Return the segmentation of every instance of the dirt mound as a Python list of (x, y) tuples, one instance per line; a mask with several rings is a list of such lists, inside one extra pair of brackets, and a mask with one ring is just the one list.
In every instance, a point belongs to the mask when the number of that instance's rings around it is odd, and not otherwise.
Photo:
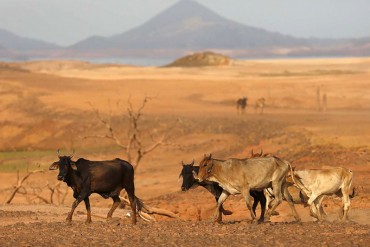
[(219, 66), (230, 65), (232, 61), (229, 57), (219, 54), (212, 52), (199, 52), (201, 53), (196, 53), (178, 59), (165, 67), (193, 67), (212, 66)]

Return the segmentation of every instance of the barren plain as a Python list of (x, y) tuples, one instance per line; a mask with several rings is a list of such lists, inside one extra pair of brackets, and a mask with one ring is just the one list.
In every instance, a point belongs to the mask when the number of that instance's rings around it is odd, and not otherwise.
[[(0, 246), (79, 246), (83, 245), (124, 246), (267, 246), (367, 246), (370, 240), (370, 58), (332, 59), (265, 60), (236, 61), (230, 66), (186, 68), (141, 67), (107, 64), (92, 64), (76, 61), (40, 61), (21, 63), (0, 63), (0, 204)], [(256, 152), (272, 153), (288, 160), (298, 169), (326, 166), (344, 166), (354, 171), (353, 185), (358, 193), (352, 200), (348, 223), (338, 222), (339, 198), (325, 198), (323, 207), (328, 216), (326, 222), (315, 222), (309, 215), (309, 209), (300, 205), (296, 206), (302, 220), (301, 224), (295, 222), (285, 201), (277, 209), (279, 215), (271, 217), (271, 222), (255, 225), (250, 223), (250, 216), (241, 197), (233, 196), (226, 201), (225, 207), (234, 213), (224, 217), (224, 224), (213, 224), (209, 220), (215, 208), (214, 197), (201, 187), (185, 192), (181, 192), (179, 176), (182, 161), (198, 163), (204, 154), (212, 153), (215, 158), (248, 157), (252, 149)], [(57, 172), (47, 170), (51, 163), (57, 160), (57, 148), (67, 155), (76, 149), (74, 159), (82, 157), (92, 160), (127, 158), (123, 149), (110, 139), (96, 137), (109, 135), (106, 127), (100, 119), (107, 120), (122, 143), (127, 143), (130, 126), (127, 110), (131, 105), (136, 112), (147, 98), (138, 127), (145, 148), (161, 140), (160, 145), (142, 159), (135, 175), (136, 194), (148, 205), (172, 211), (182, 219), (176, 219), (155, 215), (156, 222), (140, 221), (133, 227), (127, 217), (128, 209), (117, 209), (112, 222), (106, 222), (104, 218), (113, 202), (95, 195), (91, 197), (93, 224), (85, 225), (85, 208), (82, 204), (77, 208), (72, 224), (67, 224), (64, 220), (73, 201), (71, 191), (64, 183), (57, 186), (62, 193), (51, 196), (50, 190), (57, 182)], [(23, 181), (22, 187), (9, 204), (5, 203), (19, 181), (30, 171), (41, 170)], [(249, 97), (245, 113), (237, 113), (235, 101), (242, 96)], [(256, 100), (263, 97), (267, 101), (263, 114), (256, 113), (254, 107)]]

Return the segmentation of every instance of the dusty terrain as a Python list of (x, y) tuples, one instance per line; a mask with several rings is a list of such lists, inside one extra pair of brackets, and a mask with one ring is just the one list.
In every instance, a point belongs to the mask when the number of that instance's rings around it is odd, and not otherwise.
[[(347, 246), (366, 246), (370, 239), (370, 127), (370, 59), (345, 59), (275, 60), (262, 61), (235, 61), (231, 66), (195, 68), (167, 68), (108, 65), (96, 65), (73, 61), (52, 61), (21, 63), (0, 63), (0, 203), (4, 203), (0, 208), (0, 246), (25, 245), (29, 246), (52, 245), (147, 245), (200, 246), (204, 245), (225, 246), (261, 246), (269, 244), (280, 246), (342, 245)], [(218, 225), (209, 222), (215, 206), (213, 197), (201, 187), (181, 193), (178, 178), (182, 161), (198, 163), (205, 153), (211, 153), (216, 157), (248, 157), (251, 149), (275, 154), (288, 160), (298, 169), (325, 166), (343, 166), (353, 170), (357, 196), (352, 200), (348, 223), (338, 223), (339, 199), (330, 198), (324, 199), (324, 209), (328, 214), (326, 222), (316, 223), (309, 215), (308, 208), (297, 205), (303, 224), (295, 223), (285, 202), (277, 208), (280, 215), (271, 217), (271, 222), (258, 225), (250, 224), (250, 217), (241, 196), (229, 197), (224, 206), (234, 213), (224, 217), (225, 223)], [(112, 202), (95, 195), (91, 198), (93, 221), (92, 225), (85, 225), (84, 204), (78, 207), (71, 225), (66, 224), (64, 220), (72, 202), (71, 190), (60, 184), (61, 193), (53, 196), (53, 204), (50, 204), (50, 187), (55, 186), (57, 171), (47, 171), (48, 166), (58, 158), (55, 152), (59, 147), (65, 154), (76, 148), (75, 158), (99, 159), (126, 158), (124, 152), (112, 140), (86, 137), (94, 135), (106, 135), (106, 129), (97, 118), (92, 109), (98, 110), (102, 118), (109, 119), (120, 140), (125, 143), (129, 126), (127, 111), (130, 101), (135, 110), (140, 107), (145, 97), (149, 99), (143, 110), (143, 116), (140, 126), (144, 145), (149, 146), (166, 133), (166, 139), (158, 148), (144, 157), (135, 175), (136, 193), (146, 204), (169, 210), (177, 214), (182, 220), (155, 215), (157, 223), (140, 222), (133, 228), (126, 214), (128, 209), (117, 209), (112, 222), (105, 222), (104, 218)], [(46, 170), (29, 176), (10, 204), (5, 204), (17, 182), (17, 169), (20, 180), (28, 171)], [(248, 104), (245, 114), (237, 113), (235, 105), (236, 98), (248, 96)], [(267, 99), (264, 115), (254, 114), (254, 102), (261, 97)], [(320, 98), (327, 94), (327, 109), (318, 111), (317, 96), (319, 87)]]

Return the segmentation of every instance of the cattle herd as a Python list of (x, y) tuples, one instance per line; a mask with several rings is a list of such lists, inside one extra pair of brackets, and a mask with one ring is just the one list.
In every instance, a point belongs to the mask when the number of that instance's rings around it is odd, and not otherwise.
[[(270, 154), (264, 154), (262, 152), (258, 154), (253, 153), (250, 157), (242, 159), (231, 158), (223, 160), (214, 158), (210, 155), (205, 155), (199, 166), (194, 166), (194, 160), (189, 164), (182, 163), (182, 169), (180, 175), (183, 179), (181, 189), (185, 191), (200, 186), (205, 188), (212, 193), (216, 201), (216, 209), (212, 221), (222, 222), (222, 215), (228, 215), (233, 213), (223, 208), (223, 204), (229, 195), (241, 194), (244, 198), (253, 222), (261, 223), (268, 220), (283, 199), (288, 202), (296, 221), (301, 221), (296, 211), (294, 204), (301, 203), (309, 206), (311, 216), (315, 217), (319, 221), (324, 220), (325, 214), (322, 205), (323, 197), (335, 195), (341, 198), (343, 203), (341, 210), (341, 220), (346, 221), (351, 199), (355, 194), (355, 189), (350, 194), (353, 174), (351, 170), (340, 167), (327, 167), (320, 169), (295, 170), (288, 161)], [(133, 166), (128, 162), (117, 158), (113, 160), (103, 161), (91, 161), (81, 158), (76, 161), (71, 160), (73, 156), (61, 156), (58, 149), (58, 160), (50, 166), (50, 170), (59, 169), (58, 180), (64, 181), (73, 191), (74, 202), (66, 220), (71, 222), (73, 213), (80, 202), (84, 201), (87, 213), (87, 223), (91, 223), (91, 213), (89, 197), (92, 193), (97, 193), (106, 199), (112, 198), (113, 204), (107, 216), (108, 220), (121, 202), (119, 195), (122, 190), (126, 190), (132, 211), (132, 223), (136, 225), (136, 212), (141, 209), (143, 205), (141, 200), (135, 196), (134, 175)], [(261, 209), (260, 219), (256, 220), (256, 208), (259, 202)], [(298, 193), (300, 199), (294, 201), (291, 193)], [(251, 204), (251, 196), (255, 200)]]

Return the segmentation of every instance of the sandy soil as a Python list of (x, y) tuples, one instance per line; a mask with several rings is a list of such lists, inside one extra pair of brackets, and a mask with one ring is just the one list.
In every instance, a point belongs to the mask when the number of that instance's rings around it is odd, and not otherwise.
[[(17, 181), (17, 168), (21, 179), (26, 174), (26, 170), (45, 169), (57, 158), (55, 150), (61, 148), (65, 154), (76, 148), (76, 158), (100, 159), (125, 158), (123, 152), (110, 140), (84, 137), (91, 135), (105, 135), (106, 130), (93, 113), (92, 107), (99, 110), (103, 118), (110, 119), (120, 139), (125, 143), (128, 124), (126, 115), (129, 99), (136, 110), (141, 104), (144, 97), (149, 97), (140, 127), (144, 144), (149, 146), (152, 142), (171, 129), (165, 143), (144, 158), (135, 175), (136, 193), (146, 204), (170, 210), (178, 215), (182, 221), (156, 215), (157, 223), (140, 222), (133, 228), (126, 215), (128, 209), (117, 209), (114, 220), (106, 223), (104, 218), (112, 202), (95, 195), (91, 197), (93, 224), (85, 225), (84, 205), (78, 207), (71, 226), (63, 222), (72, 202), (71, 191), (64, 184), (60, 185), (61, 195), (52, 197), (54, 205), (50, 205), (50, 186), (55, 186), (57, 171), (48, 171), (31, 175), (10, 205), (0, 205), (0, 246), (25, 245), (29, 246), (112, 245), (170, 245), (260, 246), (270, 244), (279, 246), (344, 245), (366, 246), (370, 239), (370, 154), (369, 150), (370, 136), (370, 59), (347, 59), (276, 60), (237, 61), (231, 66), (212, 68), (164, 68), (109, 65), (96, 65), (73, 61), (55, 61), (20, 63), (0, 63), (0, 156), (0, 203), (5, 203)], [(224, 224), (216, 225), (208, 221), (215, 207), (214, 199), (203, 187), (181, 193), (178, 178), (182, 162), (199, 161), (206, 152), (218, 157), (248, 157), (251, 149), (272, 153), (291, 161), (298, 169), (319, 167), (324, 165), (348, 167), (354, 171), (354, 186), (359, 194), (352, 200), (348, 223), (337, 223), (341, 201), (330, 197), (324, 200), (324, 208), (328, 215), (326, 222), (316, 223), (309, 215), (308, 208), (296, 205), (303, 224), (295, 223), (286, 202), (278, 207), (279, 215), (271, 218), (271, 222), (258, 225), (250, 224), (250, 217), (241, 196), (233, 196), (226, 201), (225, 208), (233, 211), (232, 215), (224, 217)], [(235, 107), (236, 98), (248, 96), (248, 106), (245, 114), (238, 114)], [(317, 88), (322, 96), (326, 92), (328, 100), (326, 111), (317, 111)], [(253, 107), (256, 100), (261, 97), (266, 98), (266, 108), (263, 115), (255, 114)]]

